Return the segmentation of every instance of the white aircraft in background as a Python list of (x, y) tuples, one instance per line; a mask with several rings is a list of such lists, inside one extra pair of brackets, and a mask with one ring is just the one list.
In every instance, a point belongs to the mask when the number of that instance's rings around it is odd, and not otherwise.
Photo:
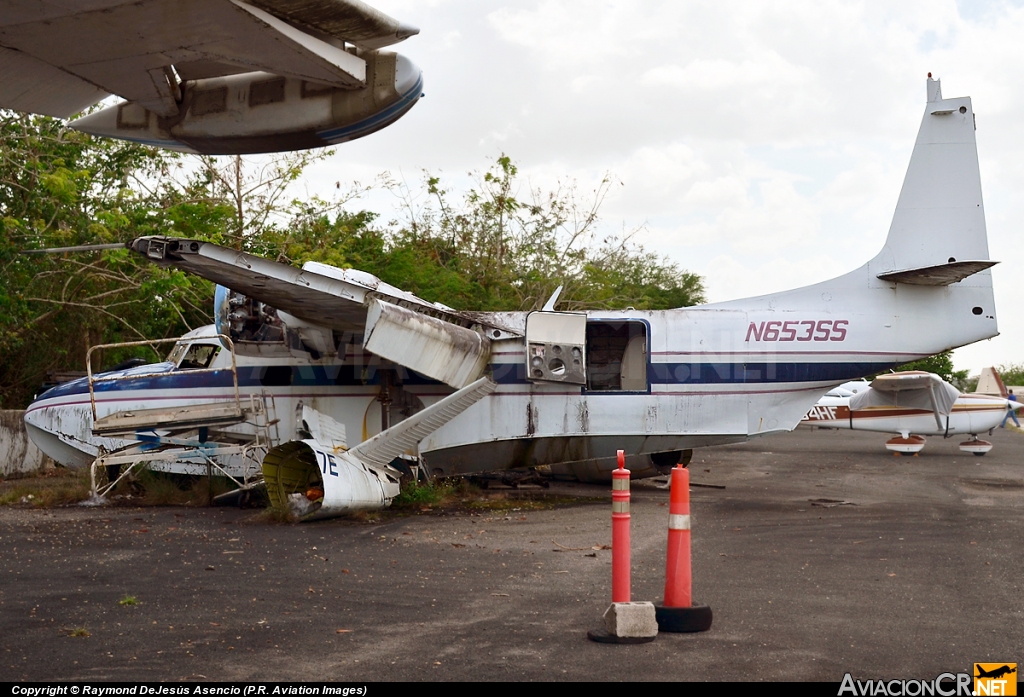
[(869, 383), (865, 381), (848, 382), (828, 392), (806, 414), (802, 423), (823, 428), (858, 430), (901, 434), (886, 442), (886, 448), (898, 454), (917, 454), (926, 445), (923, 436), (951, 436), (968, 434), (972, 437), (959, 445), (962, 451), (981, 456), (993, 448), (991, 443), (978, 439), (978, 433), (990, 432), (1001, 424), (1009, 409), (1018, 410), (1023, 404), (1007, 400), (1003, 397), (976, 393), (964, 394), (936, 375), (918, 370), (880, 375)]
[[(561, 466), (590, 478), (610, 477), (617, 449), (626, 450), (629, 463), (673, 465), (691, 448), (732, 443), (795, 428), (821, 395), (843, 382), (998, 334), (974, 126), (970, 98), (943, 99), (939, 82), (928, 77), (926, 108), (885, 246), (864, 266), (837, 278), (799, 289), (740, 300), (665, 311), (555, 312), (553, 300), (535, 312), (471, 313), (424, 301), (364, 273), (309, 262), (300, 269), (201, 241), (169, 237), (142, 237), (130, 248), (158, 264), (175, 266), (223, 285), (217, 317), (219, 332), (229, 336), (239, 357), (238, 388), (245, 397), (285, 385), (293, 390), (287, 403), (277, 402), (281, 440), (263, 461), (269, 489), (276, 500), (305, 494), (318, 505), (312, 516), (389, 504), (398, 483), (370, 487), (353, 499), (350, 475), (371, 482), (392, 474), (378, 463), (410, 442), (407, 429), (415, 429), (414, 455), (427, 471), (446, 476), (515, 468)], [(218, 351), (211, 365), (219, 369), (200, 374), (172, 362), (126, 380), (93, 380), (97, 421), (91, 421), (89, 387), (83, 380), (44, 393), (28, 410), (25, 423), (38, 447), (55, 457), (95, 437), (92, 431), (143, 405), (224, 404), (235, 393), (226, 351)], [(381, 403), (381, 433), (346, 453), (339, 433), (371, 435), (369, 404)], [(314, 410), (330, 419), (325, 430), (308, 423)], [(377, 452), (362, 460), (360, 448)], [(337, 435), (315, 437), (314, 429)], [(84, 437), (68, 438), (67, 427)]]
[(209, 154), (262, 153), (320, 147), (359, 138), (391, 124), (409, 110), (423, 94), (422, 72), (408, 58), (381, 49), (418, 33), (419, 29), (402, 23), (357, 0), (74, 0), (39, 0), (35, 2), (4, 2), (0, 17), (0, 108), (67, 118), (114, 94), (127, 100), (76, 119), (69, 125), (82, 131), (185, 152)]

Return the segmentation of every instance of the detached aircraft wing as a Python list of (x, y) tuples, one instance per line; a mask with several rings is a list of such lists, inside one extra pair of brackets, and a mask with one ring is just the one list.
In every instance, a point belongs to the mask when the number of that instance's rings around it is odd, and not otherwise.
[(932, 411), (939, 429), (943, 428), (942, 418), (949, 416), (956, 401), (960, 394), (959, 390), (936, 375), (921, 371), (908, 371), (877, 376), (870, 384), (869, 389), (861, 391), (851, 397), (849, 410), (854, 411), (875, 408), (888, 408), (899, 407), (913, 409), (924, 409)]
[(344, 42), (366, 49), (378, 49), (418, 33), (418, 29), (404, 24), (357, 0), (82, 0), (69, 3), (61, 0), (17, 0), (5, 3), (0, 19), (0, 107), (66, 118), (114, 93), (168, 119), (179, 114), (178, 82), (258, 71), (349, 89), (364, 85), (365, 60), (344, 49)]
[(518, 333), (472, 313), (460, 312), (446, 306), (429, 302), (381, 281), (368, 273), (308, 261), (301, 269), (210, 243), (181, 238), (141, 237), (130, 243), (133, 250), (160, 265), (177, 267), (265, 303), (307, 322), (342, 332), (363, 334), (365, 348), (372, 353), (461, 389), (479, 378), (487, 364), (492, 340), (518, 337)]

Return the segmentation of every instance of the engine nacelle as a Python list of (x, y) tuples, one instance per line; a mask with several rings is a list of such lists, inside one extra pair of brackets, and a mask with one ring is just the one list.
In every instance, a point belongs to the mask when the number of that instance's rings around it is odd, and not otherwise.
[(325, 447), (313, 439), (287, 442), (270, 450), (263, 461), (263, 471), (269, 497), (273, 506), (280, 510), (290, 511), (303, 520), (332, 517), (364, 510), (378, 510), (388, 506), (400, 490), (399, 480), (388, 473), (366, 465), (346, 452)]
[(356, 54), (366, 62), (366, 77), (362, 87), (349, 89), (261, 72), (254, 72), (187, 81), (181, 84), (178, 115), (165, 118), (133, 102), (123, 102), (70, 122), (71, 127), (94, 135), (117, 138), (174, 150), (212, 155), (261, 153), (308, 149), (341, 143), (367, 135), (388, 126), (407, 112), (422, 95), (423, 84), (422, 73), (410, 60), (396, 53), (383, 51), (360, 51)]

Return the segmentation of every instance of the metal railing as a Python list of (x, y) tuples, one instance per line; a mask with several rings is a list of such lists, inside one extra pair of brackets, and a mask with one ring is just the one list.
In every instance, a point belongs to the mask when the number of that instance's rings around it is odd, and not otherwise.
[[(168, 372), (141, 373), (133, 373), (129, 375), (103, 376), (94, 376), (91, 364), (91, 358), (94, 351), (109, 348), (123, 348), (137, 346), (152, 346), (186, 340), (186, 336), (162, 339), (95, 345), (88, 350), (86, 358), (89, 392), (92, 415), (94, 424), (98, 418), (94, 387), (95, 383), (100, 382), (134, 379), (146, 377), (156, 377), (168, 375)], [(220, 334), (189, 338), (194, 339), (201, 339), (218, 338), (229, 351), (231, 358), (231, 369), (236, 407), (241, 410), (235, 349), (232, 340), (226, 335)], [(220, 372), (224, 368), (200, 368), (186, 370), (191, 374)]]

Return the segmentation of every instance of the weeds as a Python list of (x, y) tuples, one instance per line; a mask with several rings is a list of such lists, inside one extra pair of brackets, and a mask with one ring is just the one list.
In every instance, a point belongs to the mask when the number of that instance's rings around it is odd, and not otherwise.
[(123, 598), (118, 601), (118, 605), (123, 606), (134, 606), (138, 604), (138, 599), (134, 596), (126, 594)]
[(89, 494), (89, 470), (58, 468), (37, 475), (12, 480), (0, 481), (0, 505), (25, 504), (45, 508), (72, 504), (86, 499)]
[(443, 479), (432, 479), (426, 482), (404, 481), (399, 495), (393, 500), (392, 505), (395, 509), (410, 508), (419, 508), (463, 502), (468, 499), (480, 495), (480, 489), (463, 478), (445, 478)]
[(68, 631), (68, 637), (82, 637), (86, 638), (91, 636), (91, 634), (86, 627), (76, 627)]

